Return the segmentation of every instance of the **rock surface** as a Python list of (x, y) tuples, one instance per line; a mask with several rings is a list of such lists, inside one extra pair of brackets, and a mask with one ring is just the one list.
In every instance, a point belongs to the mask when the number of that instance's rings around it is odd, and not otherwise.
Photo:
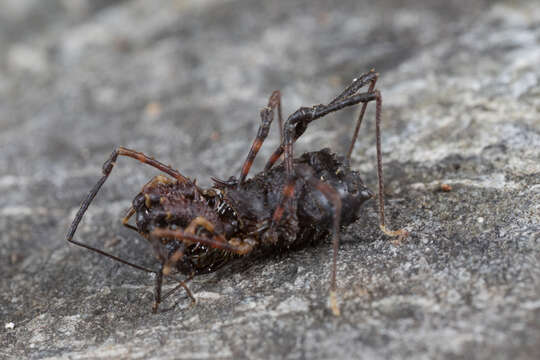
[[(257, 2), (244, 0), (108, 1), (12, 0), (1, 3), (0, 20), (0, 264), (0, 358), (112, 358), (403, 359), (538, 359), (540, 352), (540, 11), (536, 1), (343, 1), (337, 7), (323, 0)], [(194, 280), (191, 287), (199, 303), (193, 307), (181, 291), (167, 300), (159, 314), (151, 314), (153, 278), (64, 242), (65, 233), (82, 198), (99, 177), (101, 165), (115, 145), (124, 145), (148, 153), (208, 186), (210, 175), (224, 178), (237, 173), (258, 127), (258, 112), (274, 89), (282, 90), (285, 114), (301, 106), (328, 101), (356, 76), (374, 66), (382, 74), (378, 86), (384, 96), (383, 137), (388, 217), (392, 228), (405, 227), (411, 235), (399, 246), (379, 232), (373, 200), (365, 206), (360, 220), (342, 230), (338, 283), (342, 317), (333, 317), (327, 307), (331, 242), (229, 268)], [(149, 267), (156, 265), (144, 241), (118, 222), (133, 196), (154, 172), (123, 158), (81, 224), (77, 238)], [(344, 111), (313, 124), (296, 148), (298, 152), (329, 146), (335, 151), (346, 152), (355, 111)], [(353, 156), (353, 165), (361, 170), (372, 189), (376, 189), (373, 113), (370, 109)], [(275, 128), (255, 165), (257, 170), (278, 142)], [(443, 184), (451, 185), (451, 192), (440, 191)]]

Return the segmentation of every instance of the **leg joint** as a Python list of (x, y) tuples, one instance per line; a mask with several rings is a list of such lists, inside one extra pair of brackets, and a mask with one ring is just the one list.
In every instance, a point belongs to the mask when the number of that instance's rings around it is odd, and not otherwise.
[(103, 165), (102, 170), (102, 171), (104, 175), (108, 175), (112, 170), (116, 162), (118, 156), (120, 152), (119, 149), (121, 149), (121, 147), (116, 147), (111, 154), (109, 158), (110, 159), (107, 159)]

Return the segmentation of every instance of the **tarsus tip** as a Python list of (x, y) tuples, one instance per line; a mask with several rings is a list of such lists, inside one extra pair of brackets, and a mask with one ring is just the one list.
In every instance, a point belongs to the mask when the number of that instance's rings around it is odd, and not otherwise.
[(387, 228), (386, 227), (386, 226), (381, 224), (380, 227), (381, 231), (385, 234), (391, 237), (398, 237), (397, 242), (401, 242), (403, 240), (408, 237), (409, 233), (405, 229), (391, 230)]
[(340, 311), (339, 306), (337, 302), (337, 296), (335, 291), (331, 289), (330, 294), (330, 300), (329, 298), (330, 304), (330, 309), (331, 309), (334, 316), (340, 316)]

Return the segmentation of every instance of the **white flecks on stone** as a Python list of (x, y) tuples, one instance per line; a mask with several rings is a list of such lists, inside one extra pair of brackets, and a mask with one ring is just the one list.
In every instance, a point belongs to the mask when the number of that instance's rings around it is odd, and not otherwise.
[(216, 300), (220, 298), (221, 296), (219, 293), (206, 291), (200, 291), (202, 292), (197, 292), (196, 295), (195, 295), (198, 300)]
[(505, 175), (501, 173), (497, 174), (492, 174), (488, 176), (481, 176), (477, 179), (444, 179), (427, 183), (414, 183), (409, 185), (412, 189), (420, 191), (429, 190), (435, 190), (440, 188), (441, 183), (452, 185), (460, 185), (479, 188), (501, 190), (505, 189), (510, 190), (517, 190), (521, 188), (521, 185), (513, 181), (507, 181)]
[(18, 44), (11, 47), (8, 54), (8, 64), (11, 69), (17, 71), (29, 71), (33, 73), (46, 73), (48, 68), (47, 58), (45, 52), (37, 48), (26, 45)]
[(308, 311), (309, 305), (307, 301), (302, 298), (298, 296), (292, 296), (287, 299), (279, 304), (275, 310), (279, 313), (302, 312)]

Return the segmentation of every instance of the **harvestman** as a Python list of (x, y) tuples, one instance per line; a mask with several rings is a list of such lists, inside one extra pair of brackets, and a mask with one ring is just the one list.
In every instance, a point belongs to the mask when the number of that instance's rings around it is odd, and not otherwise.
[[(391, 231), (386, 228), (384, 213), (384, 194), (380, 130), (382, 98), (375, 85), (379, 75), (372, 70), (358, 78), (334, 99), (327, 104), (301, 108), (292, 113), (283, 124), (280, 92), (276, 91), (271, 95), (267, 106), (260, 111), (261, 124), (238, 178), (232, 177), (227, 180), (212, 178), (214, 185), (205, 190), (176, 170), (142, 153), (122, 147), (116, 148), (103, 166), (103, 175), (84, 200), (65, 238), (70, 242), (140, 270), (155, 274), (155, 283), (153, 313), (157, 311), (160, 302), (182, 286), (194, 302), (195, 299), (185, 283), (195, 276), (214, 271), (234, 258), (260, 253), (292, 248), (324, 239), (331, 232), (333, 236), (333, 252), (330, 288), (330, 305), (335, 315), (340, 314), (336, 299), (336, 268), (340, 226), (348, 225), (358, 219), (358, 210), (365, 201), (373, 197), (373, 193), (365, 187), (358, 172), (349, 169), (349, 161), (368, 102), (375, 101), (376, 136), (379, 214), (380, 228), (386, 235), (404, 237), (408, 233), (404, 230)], [(73, 239), (76, 229), (88, 207), (110, 174), (119, 156), (130, 157), (159, 170), (169, 176), (159, 175), (151, 179), (135, 197), (126, 217), (122, 221), (123, 225), (137, 232), (149, 241), (160, 264), (159, 271), (149, 269)], [(307, 153), (296, 159), (293, 158), (293, 147), (310, 123), (328, 114), (361, 103), (362, 105), (346, 158), (334, 155), (328, 149)], [(281, 143), (270, 157), (263, 171), (247, 180), (251, 165), (268, 134), (276, 111), (280, 127)], [(162, 297), (161, 290), (164, 276), (174, 279), (179, 285)], [(183, 281), (176, 278), (174, 272), (187, 276)], [(274, 166), (283, 154), (285, 159), (280, 165)], [(130, 224), (130, 217), (135, 218), (135, 225)], [(366, 85), (368, 91), (360, 92)]]

